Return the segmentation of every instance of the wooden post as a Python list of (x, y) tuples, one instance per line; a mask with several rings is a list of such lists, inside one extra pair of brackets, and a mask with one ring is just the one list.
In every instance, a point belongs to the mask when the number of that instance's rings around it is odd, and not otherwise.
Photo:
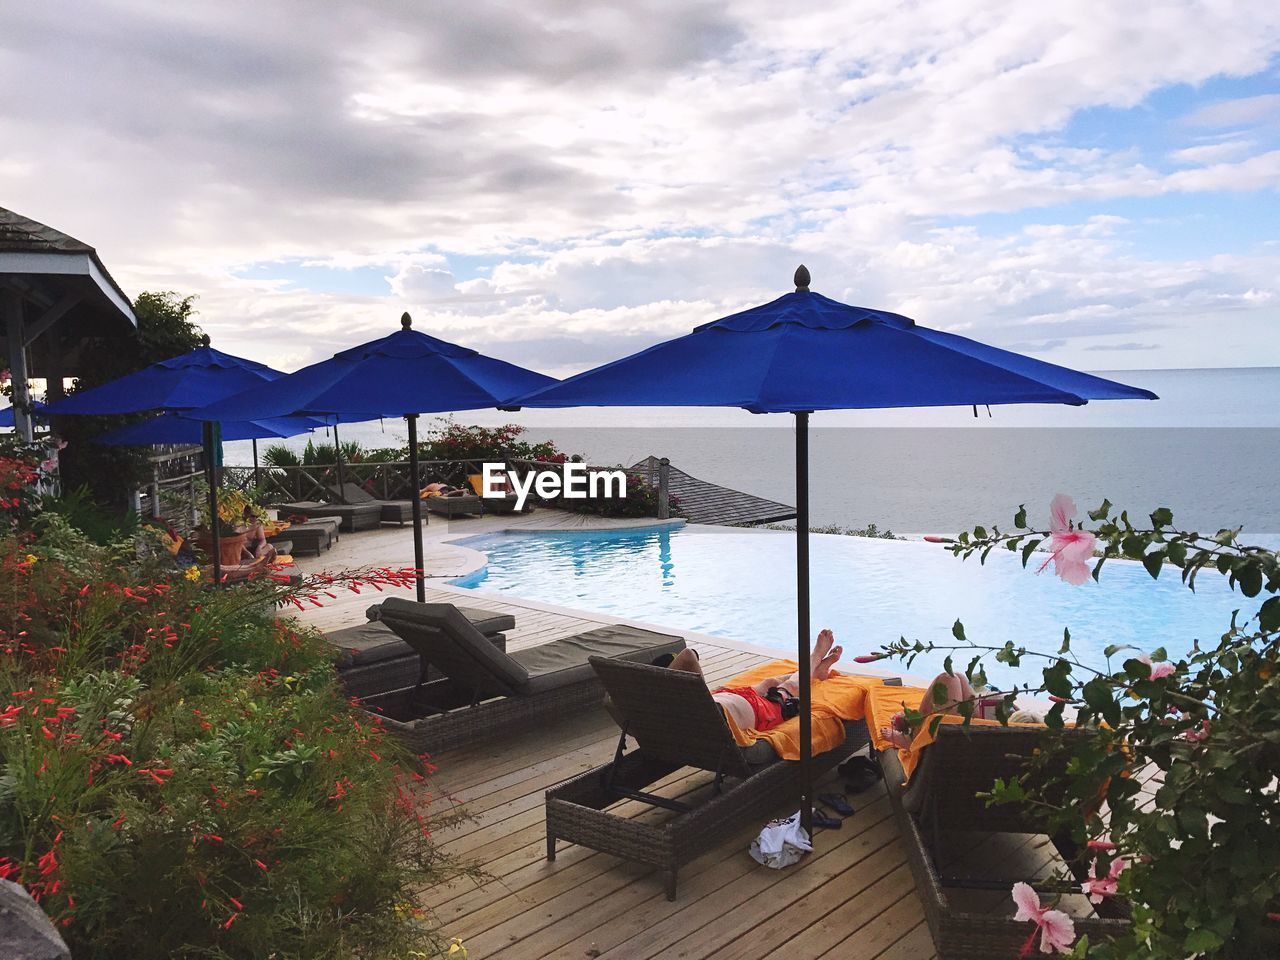
[(15, 291), (0, 291), (3, 298), (4, 316), (13, 389), (12, 404), (14, 415), (15, 433), (29, 443), (33, 438), (33, 428), (30, 412), (30, 397), (28, 385), (28, 372), (24, 316), (22, 300)]
[(333, 427), (338, 495), (341, 503), (346, 503), (346, 498), (344, 486), (344, 481), (342, 455), (338, 431), (338, 426), (336, 416)]
[(153, 461), (152, 468), (152, 480), (150, 489), (151, 501), (151, 515), (153, 519), (160, 519), (162, 514), (160, 503), (160, 470), (158, 462)]
[(657, 519), (669, 519), (670, 515), (669, 498), (669, 482), (670, 462), (668, 458), (662, 457), (658, 463), (658, 494)]

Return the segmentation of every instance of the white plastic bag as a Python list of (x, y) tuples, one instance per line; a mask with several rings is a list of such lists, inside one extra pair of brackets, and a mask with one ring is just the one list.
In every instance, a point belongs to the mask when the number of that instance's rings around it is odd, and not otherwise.
[(800, 824), (800, 813), (798, 812), (787, 818), (769, 821), (757, 837), (752, 842), (749, 849), (750, 855), (758, 862), (770, 868), (780, 869), (795, 863), (806, 853), (813, 851), (810, 839)]

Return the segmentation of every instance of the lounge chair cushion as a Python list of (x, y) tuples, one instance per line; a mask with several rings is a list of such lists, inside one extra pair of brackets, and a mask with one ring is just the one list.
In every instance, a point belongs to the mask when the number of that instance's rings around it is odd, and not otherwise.
[(336, 493), (340, 492), (344, 500), (349, 504), (370, 503), (379, 502), (377, 498), (359, 485), (348, 480), (339, 488), (331, 488)]
[(529, 681), (528, 672), (521, 664), (489, 643), (454, 605), (439, 603), (420, 603), (392, 596), (367, 612), (387, 623), (420, 652), (429, 651), (429, 660), (444, 673), (460, 684), (471, 685), (488, 694), (496, 692), (510, 695), (524, 691)]
[[(326, 638), (338, 651), (338, 669), (356, 665), (366, 665), (415, 654), (414, 650), (389, 627), (375, 619), (368, 622), (327, 633)], [(461, 606), (460, 611), (479, 633), (488, 636), (514, 628), (514, 616)]]
[(588, 658), (595, 656), (616, 660), (647, 663), (664, 653), (675, 653), (684, 648), (683, 639), (614, 623), (581, 634), (513, 652), (510, 656), (523, 666), (530, 676), (525, 692), (535, 693), (592, 678), (594, 673)]

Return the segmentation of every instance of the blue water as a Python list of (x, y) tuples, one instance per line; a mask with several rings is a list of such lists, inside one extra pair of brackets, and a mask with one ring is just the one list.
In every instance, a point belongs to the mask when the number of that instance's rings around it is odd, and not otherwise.
[[(1103, 647), (1129, 643), (1145, 651), (1165, 646), (1172, 657), (1190, 650), (1193, 639), (1216, 639), (1228, 627), (1232, 609), (1256, 610), (1212, 573), (1203, 574), (1194, 594), (1168, 574), (1155, 581), (1136, 563), (1108, 563), (1099, 582), (1073, 588), (1047, 571), (1039, 576), (1009, 553), (992, 554), (984, 568), (974, 560), (961, 561), (937, 545), (816, 534), (811, 538), (813, 630), (829, 625), (849, 657), (901, 637), (950, 644), (952, 623), (959, 617), (973, 643), (999, 645), (1008, 640), (1050, 653), (1059, 649), (1064, 626), (1071, 629), (1073, 653), (1086, 665), (1104, 668)], [(488, 568), (459, 581), (459, 585), (680, 628), (761, 645), (793, 657), (796, 643), (794, 537), (785, 533), (702, 533), (666, 529), (649, 531), (492, 535), (457, 541), (488, 554)], [(1039, 669), (1016, 671), (990, 660), (986, 671), (995, 685), (1037, 680)], [(921, 656), (909, 672), (929, 677), (941, 669), (945, 652)]]

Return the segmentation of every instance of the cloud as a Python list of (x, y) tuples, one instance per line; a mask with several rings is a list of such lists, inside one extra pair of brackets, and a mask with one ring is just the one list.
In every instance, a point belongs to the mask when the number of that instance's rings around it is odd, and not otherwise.
[(1280, 94), (1265, 94), (1255, 96), (1221, 101), (1199, 107), (1184, 116), (1184, 123), (1196, 126), (1221, 128), (1253, 125), (1280, 118)]
[(1115, 344), (1095, 344), (1087, 346), (1084, 349), (1091, 352), (1100, 351), (1143, 351), (1159, 349), (1159, 345), (1152, 343), (1127, 342)]
[[(606, 9), (557, 0), (423, 7), (383, 0), (315, 9), (306, 3), (176, 5), (103, 0), (89, 19), (64, 0), (7, 9), (0, 25), (0, 83), (9, 95), (1, 124), (0, 202), (95, 243), (126, 289), (165, 288), (200, 293), (201, 319), (224, 344), (282, 366), (314, 360), (359, 338), (387, 332), (407, 308), (418, 324), (515, 361), (571, 371), (786, 291), (796, 263), (806, 262), (820, 291), (1005, 344), (1038, 344), (1065, 357), (1097, 335), (1158, 337), (1151, 359), (1180, 359), (1205, 316), (1273, 317), (1278, 250), (1193, 260), (1143, 246), (1132, 218), (1109, 211), (1108, 204), (1191, 194), (1273, 191), (1280, 182), (1280, 147), (1266, 131), (1221, 140), (1216, 130), (1267, 123), (1279, 95), (1221, 98), (1177, 116), (1156, 116), (1158, 149), (1130, 131), (1129, 120), (1158, 112), (1150, 94), (1264, 73), (1280, 52), (1280, 19), (1260, 0), (1181, 4), (1162, 12), (1094, 0), (1060, 11), (1014, 2), (820, 3), (791, 18), (763, 0), (638, 2)], [(387, 285), (353, 294), (307, 291), (296, 266), (311, 270), (366, 271)], [(1112, 116), (1106, 136), (1090, 137), (1072, 126), (1082, 114)], [(954, 226), (960, 217), (1012, 216), (1007, 226)]]

